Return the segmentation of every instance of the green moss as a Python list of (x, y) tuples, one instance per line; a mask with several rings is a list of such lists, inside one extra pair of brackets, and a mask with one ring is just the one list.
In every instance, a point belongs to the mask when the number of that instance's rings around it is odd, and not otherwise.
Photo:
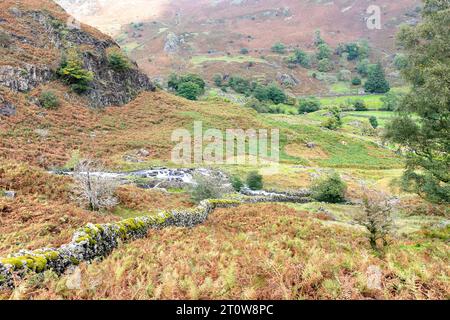
[(23, 256), (3, 259), (0, 262), (5, 265), (9, 265), (13, 267), (14, 271), (15, 270), (26, 268), (36, 272), (40, 272), (44, 271), (47, 265), (47, 260), (45, 257), (41, 256), (36, 256), (27, 255)]

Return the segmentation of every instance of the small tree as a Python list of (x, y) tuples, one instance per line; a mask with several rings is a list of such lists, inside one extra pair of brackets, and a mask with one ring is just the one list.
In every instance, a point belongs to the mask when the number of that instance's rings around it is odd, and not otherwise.
[(60, 67), (58, 73), (65, 82), (70, 85), (72, 90), (78, 93), (82, 93), (88, 90), (90, 84), (94, 78), (94, 74), (90, 71), (84, 68), (82, 59), (80, 57), (76, 52), (72, 51), (63, 59)]
[(337, 203), (341, 203), (345, 201), (345, 195), (347, 190), (347, 186), (345, 183), (337, 173), (318, 179), (314, 181), (311, 189), (314, 199), (320, 202)]
[(108, 62), (111, 68), (115, 70), (116, 71), (125, 71), (129, 69), (130, 67), (130, 63), (127, 57), (121, 52), (117, 51), (114, 51), (108, 54)]
[(377, 129), (379, 125), (378, 121), (376, 116), (371, 116), (369, 119), (370, 125), (371, 123), (372, 128)]
[(369, 242), (373, 250), (379, 252), (388, 245), (387, 237), (391, 230), (393, 225), (393, 220), (391, 215), (393, 207), (392, 206), (391, 201), (387, 195), (373, 190), (367, 191), (366, 189), (363, 199), (363, 211), (356, 216), (357, 223), (363, 226), (367, 229)]
[(59, 99), (55, 94), (54, 92), (50, 91), (45, 91), (41, 93), (39, 97), (39, 102), (42, 107), (46, 109), (55, 109), (59, 107), (60, 103)]
[(198, 202), (207, 199), (221, 199), (227, 193), (232, 192), (232, 188), (229, 187), (229, 183), (221, 175), (217, 173), (213, 173), (209, 175), (199, 174), (201, 173), (197, 173), (193, 175), (194, 183), (190, 188), (189, 192), (193, 201)]
[(198, 96), (200, 96), (202, 92), (202, 91), (198, 84), (188, 81), (190, 82), (182, 82), (182, 83), (178, 85), (177, 92), (178, 95), (185, 98), (189, 100), (197, 100)]
[(247, 182), (248, 187), (252, 190), (259, 190), (263, 189), (263, 177), (257, 171), (253, 171), (248, 174), (246, 182)]
[(365, 90), (370, 93), (385, 93), (389, 91), (390, 91), (390, 86), (388, 81), (386, 80), (384, 71), (382, 66), (381, 63), (377, 63), (374, 67), (369, 69), (368, 79), (366, 83), (365, 84)]
[(115, 196), (115, 192), (119, 184), (116, 180), (102, 176), (100, 173), (105, 171), (98, 161), (88, 160), (81, 160), (75, 168), (73, 178), (74, 176), (75, 183), (73, 189), (74, 198), (84, 206), (93, 211), (98, 211), (102, 209), (108, 209), (117, 205), (118, 201)]

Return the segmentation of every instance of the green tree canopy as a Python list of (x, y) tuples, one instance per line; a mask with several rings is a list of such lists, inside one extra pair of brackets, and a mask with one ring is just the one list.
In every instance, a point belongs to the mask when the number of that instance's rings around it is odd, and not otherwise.
[(369, 68), (368, 80), (365, 84), (365, 90), (370, 93), (385, 93), (389, 91), (390, 91), (390, 86), (388, 81), (386, 80), (384, 70), (380, 62), (373, 67), (374, 68)]
[(406, 56), (409, 63), (402, 71), (403, 76), (411, 84), (412, 89), (401, 101), (398, 108), (399, 115), (388, 125), (386, 138), (401, 145), (406, 154), (406, 169), (403, 180), (403, 186), (406, 190), (413, 191), (433, 202), (444, 203), (450, 203), (450, 57), (450, 39), (449, 35), (450, 17), (450, 2), (446, 0), (425, 0), (422, 15), (422, 22), (416, 26), (403, 26), (398, 36), (399, 42), (405, 51)]

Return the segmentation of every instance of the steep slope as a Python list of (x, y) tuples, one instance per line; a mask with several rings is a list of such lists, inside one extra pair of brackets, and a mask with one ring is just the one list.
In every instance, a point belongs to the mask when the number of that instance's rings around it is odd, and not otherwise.
[[(0, 86), (8, 88), (12, 92), (27, 92), (41, 85), (47, 84), (58, 77), (58, 69), (66, 60), (75, 55), (79, 62), (80, 66), (93, 76), (82, 96), (94, 107), (125, 104), (135, 98), (140, 91), (154, 91), (154, 87), (147, 77), (138, 70), (136, 65), (130, 63), (126, 70), (113, 70), (108, 60), (111, 53), (119, 49), (118, 45), (110, 38), (100, 33), (91, 27), (79, 25), (57, 5), (51, 1), (3, 1), (0, 5), (0, 31), (4, 43), (0, 48), (2, 57), (0, 61)], [(73, 74), (71, 81), (74, 82), (81, 74)]]
[[(377, 2), (340, 0), (333, 1), (287, 0), (278, 1), (272, 0), (217, 1), (205, 0), (196, 1), (178, 0), (146, 0), (134, 1), (132, 6), (124, 6), (128, 1), (116, 1), (112, 2), (95, 0), (74, 1), (70, 0), (57, 0), (60, 4), (67, 8), (80, 19), (113, 35), (146, 72), (156, 78), (165, 78), (171, 71), (182, 72), (194, 71), (201, 74), (210, 81), (215, 73), (232, 74), (239, 74), (259, 80), (274, 81), (284, 74), (288, 74), (299, 83), (291, 90), (296, 94), (326, 93), (326, 88), (324, 84), (309, 76), (307, 71), (301, 68), (292, 70), (283, 63), (282, 56), (271, 53), (271, 47), (278, 42), (286, 43), (289, 52), (299, 47), (308, 51), (313, 49), (314, 32), (320, 30), (324, 39), (334, 48), (340, 43), (353, 42), (362, 39), (368, 40), (373, 49), (373, 60), (382, 60), (389, 66), (395, 52), (394, 34), (401, 23), (416, 23), (420, 17), (416, 9), (420, 4), (420, 0), (382, 1)], [(377, 5), (381, 11), (381, 30), (370, 30), (365, 22), (372, 15), (366, 11), (370, 5)], [(249, 54), (241, 55), (241, 48), (249, 49)], [(121, 17), (113, 14), (120, 7)]]

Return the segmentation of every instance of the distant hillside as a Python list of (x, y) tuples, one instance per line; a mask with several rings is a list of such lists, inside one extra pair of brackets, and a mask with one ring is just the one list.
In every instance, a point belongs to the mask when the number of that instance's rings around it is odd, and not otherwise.
[[(189, 1), (183, 0), (145, 0), (133, 1), (132, 5), (127, 1), (115, 1), (111, 3), (99, 0), (56, 0), (79, 19), (113, 35), (129, 54), (148, 74), (155, 78), (165, 78), (169, 72), (184, 72), (191, 71), (199, 73), (210, 81), (215, 73), (238, 74), (264, 81), (280, 80), (284, 75), (289, 75), (296, 83), (292, 91), (297, 94), (328, 92), (326, 86), (320, 81), (311, 77), (307, 70), (301, 68), (293, 70), (288, 68), (283, 62), (284, 57), (272, 53), (271, 48), (276, 42), (283, 42), (287, 47), (289, 52), (296, 48), (312, 50), (315, 31), (320, 29), (323, 39), (334, 48), (340, 43), (354, 42), (363, 39), (368, 40), (373, 49), (372, 56), (373, 60), (383, 60), (388, 67), (391, 63), (395, 52), (394, 34), (401, 23), (416, 23), (420, 16), (417, 10), (421, 0), (379, 1), (375, 2), (340, 0), (335, 1), (285, 0), (278, 1), (268, 0), (213, 1), (209, 0)], [(370, 15), (366, 11), (369, 6), (374, 4), (381, 8), (381, 30), (369, 30), (365, 22)], [(244, 48), (250, 52), (244, 55), (240, 52)]]

